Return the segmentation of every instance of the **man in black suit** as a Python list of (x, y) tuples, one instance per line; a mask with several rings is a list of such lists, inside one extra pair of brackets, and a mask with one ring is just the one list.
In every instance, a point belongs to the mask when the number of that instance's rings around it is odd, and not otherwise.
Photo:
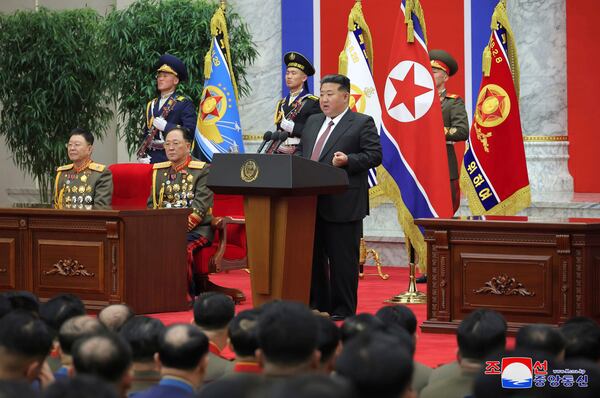
[(350, 95), (350, 80), (344, 75), (328, 75), (321, 80), (320, 105), (323, 114), (312, 115), (305, 124), (298, 149), (299, 156), (344, 169), (348, 173), (349, 185), (347, 191), (341, 194), (319, 196), (317, 207), (313, 260), (311, 295), (311, 306), (320, 311), (330, 313), (333, 320), (341, 320), (356, 313), (357, 300), (359, 247), (363, 218), (369, 214), (368, 181), (367, 176), (368, 170), (381, 164), (382, 154), (379, 136), (373, 120), (370, 116), (351, 111), (348, 107)]

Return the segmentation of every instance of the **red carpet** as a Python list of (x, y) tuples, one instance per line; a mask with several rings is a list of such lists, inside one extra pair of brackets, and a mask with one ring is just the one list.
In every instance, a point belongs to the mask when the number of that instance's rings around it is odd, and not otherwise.
[[(389, 280), (382, 280), (379, 276), (367, 275), (359, 282), (358, 303), (358, 312), (374, 313), (384, 305), (383, 301), (402, 292), (407, 288), (408, 268), (402, 267), (384, 267), (384, 272), (390, 275)], [(434, 367), (440, 364), (452, 361), (456, 358), (456, 339), (454, 335), (422, 333), (418, 327), (418, 335), (415, 359), (420, 362)], [(251, 307), (250, 276), (244, 271), (234, 271), (227, 274), (223, 273), (211, 275), (211, 281), (220, 285), (239, 289), (243, 291), (248, 299), (241, 305), (236, 306), (237, 312)], [(152, 315), (162, 320), (166, 324), (177, 322), (189, 322), (192, 318), (192, 312), (164, 313)], [(410, 305), (417, 318), (419, 326), (426, 318), (426, 305), (422, 304)], [(376, 267), (365, 267), (366, 273), (373, 273)], [(426, 285), (416, 285), (422, 290), (426, 290)]]

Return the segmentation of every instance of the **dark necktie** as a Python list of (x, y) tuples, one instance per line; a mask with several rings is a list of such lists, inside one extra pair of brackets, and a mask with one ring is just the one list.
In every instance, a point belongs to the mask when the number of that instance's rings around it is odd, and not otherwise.
[(325, 143), (327, 139), (331, 132), (333, 125), (334, 127), (334, 122), (330, 121), (326, 129), (317, 141), (314, 148), (310, 159), (317, 162), (323, 149)]

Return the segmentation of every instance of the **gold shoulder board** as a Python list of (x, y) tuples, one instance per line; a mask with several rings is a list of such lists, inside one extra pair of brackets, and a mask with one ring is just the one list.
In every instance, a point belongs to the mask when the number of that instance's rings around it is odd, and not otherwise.
[(104, 171), (106, 167), (105, 165), (93, 162), (91, 162), (88, 167), (89, 168), (92, 170), (100, 172), (102, 172)]
[(189, 168), (196, 169), (202, 169), (205, 167), (206, 163), (207, 162), (197, 161), (191, 161), (188, 165)]
[(64, 171), (69, 170), (73, 168), (73, 164), (67, 164), (69, 165), (64, 165), (57, 168), (57, 171)]
[(186, 100), (186, 97), (184, 96), (178, 96), (177, 95), (176, 100), (181, 102)]
[(315, 101), (319, 101), (319, 97), (315, 96), (316, 95), (309, 94), (308, 98), (313, 100)]
[(168, 167), (172, 166), (171, 165), (171, 161), (164, 161), (166, 162), (157, 163), (153, 164), (153, 169), (160, 169)]

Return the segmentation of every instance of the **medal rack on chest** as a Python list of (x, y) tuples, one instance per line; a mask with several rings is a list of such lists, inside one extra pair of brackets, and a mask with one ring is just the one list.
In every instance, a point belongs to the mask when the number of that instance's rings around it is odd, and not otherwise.
[(193, 175), (189, 174), (186, 170), (177, 171), (172, 169), (168, 172), (164, 172), (165, 181), (162, 183), (161, 190), (161, 206), (165, 208), (169, 208), (173, 207), (178, 208), (183, 208), (192, 207), (194, 197), (193, 186)]
[(74, 171), (69, 173), (65, 173), (64, 190), (64, 207), (67, 208), (91, 209), (93, 204), (93, 187), (88, 182), (91, 175), (91, 172), (88, 168), (83, 171), (78, 173)]

